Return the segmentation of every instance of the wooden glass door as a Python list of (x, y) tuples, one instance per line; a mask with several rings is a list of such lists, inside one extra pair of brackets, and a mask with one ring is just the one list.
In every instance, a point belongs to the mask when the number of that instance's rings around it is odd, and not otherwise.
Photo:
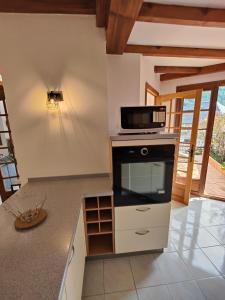
[(166, 132), (171, 133), (177, 133), (178, 135), (177, 146), (175, 158), (173, 185), (172, 195), (173, 199), (184, 203), (188, 205), (190, 194), (195, 161), (195, 154), (197, 139), (198, 127), (200, 110), (202, 90), (197, 90), (164, 95), (156, 96), (156, 104), (161, 105), (165, 105), (167, 109)]

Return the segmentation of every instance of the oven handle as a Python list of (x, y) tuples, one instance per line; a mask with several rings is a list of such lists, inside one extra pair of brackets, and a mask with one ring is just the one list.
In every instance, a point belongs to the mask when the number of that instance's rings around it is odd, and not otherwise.
[(141, 212), (145, 212), (151, 210), (151, 208), (149, 207), (145, 207), (141, 208), (137, 208), (136, 211)]
[(136, 231), (135, 234), (140, 235), (145, 235), (149, 233), (151, 231), (147, 230), (144, 230), (140, 231)]

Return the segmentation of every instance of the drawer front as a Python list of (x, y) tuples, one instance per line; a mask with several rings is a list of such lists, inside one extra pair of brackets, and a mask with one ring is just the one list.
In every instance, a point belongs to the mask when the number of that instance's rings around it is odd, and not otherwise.
[(167, 226), (162, 228), (152, 228), (132, 230), (124, 230), (116, 231), (115, 234), (115, 245), (116, 253), (123, 253), (139, 251), (152, 250), (165, 248), (167, 247), (168, 239), (168, 230)]
[(146, 227), (158, 227), (169, 226), (170, 213), (171, 207), (171, 203), (166, 203), (162, 204), (146, 205), (133, 206), (115, 207), (115, 230), (123, 230), (139, 228)]

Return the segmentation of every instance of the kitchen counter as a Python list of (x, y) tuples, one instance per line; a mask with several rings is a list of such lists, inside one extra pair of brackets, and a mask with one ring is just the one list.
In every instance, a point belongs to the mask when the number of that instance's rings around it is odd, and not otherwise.
[(29, 182), (16, 194), (11, 197), (6, 202), (13, 206), (15, 202), (17, 207), (25, 209), (35, 206), (39, 198), (30, 195), (40, 195), (46, 194), (47, 199), (44, 207), (48, 212), (48, 217), (44, 223), (35, 228), (25, 231), (16, 231), (14, 227), (14, 217), (3, 208), (4, 204), (0, 206), (0, 300), (54, 300), (58, 299), (68, 264), (70, 250), (78, 219), (82, 201), (82, 196), (91, 194), (102, 193), (107, 193), (111, 191), (111, 183), (109, 175), (99, 175), (93, 176), (79, 176), (57, 179), (47, 179), (33, 180)]

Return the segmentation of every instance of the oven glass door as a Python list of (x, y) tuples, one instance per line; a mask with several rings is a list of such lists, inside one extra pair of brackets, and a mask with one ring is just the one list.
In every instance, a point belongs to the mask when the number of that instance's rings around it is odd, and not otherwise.
[(120, 206), (135, 205), (151, 203), (162, 203), (171, 201), (172, 178), (173, 176), (173, 159), (155, 159), (151, 158), (142, 160), (137, 160), (133, 159), (117, 161), (114, 167), (114, 198), (115, 206)]

